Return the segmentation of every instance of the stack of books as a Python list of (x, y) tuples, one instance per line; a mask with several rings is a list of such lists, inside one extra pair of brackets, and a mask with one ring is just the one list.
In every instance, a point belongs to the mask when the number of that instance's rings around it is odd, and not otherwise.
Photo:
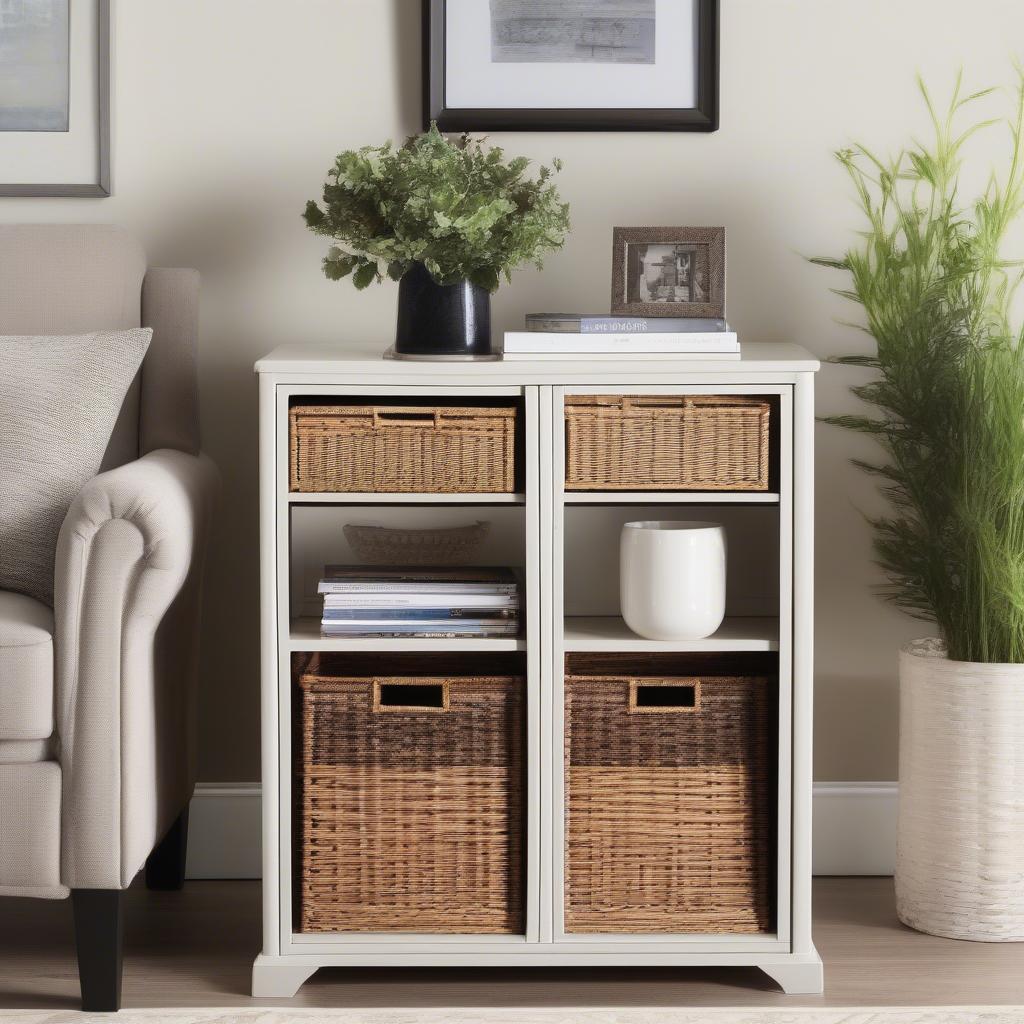
[(526, 315), (526, 330), (504, 333), (504, 354), (506, 359), (561, 359), (573, 355), (601, 356), (654, 357), (666, 355), (739, 359), (740, 345), (736, 334), (725, 320), (695, 318), (599, 316), (554, 313)]
[(332, 637), (398, 637), (479, 638), (516, 636), (519, 631), (519, 585), (511, 569), (466, 567), (450, 568), (328, 566), (318, 589), (323, 598), (322, 635)]

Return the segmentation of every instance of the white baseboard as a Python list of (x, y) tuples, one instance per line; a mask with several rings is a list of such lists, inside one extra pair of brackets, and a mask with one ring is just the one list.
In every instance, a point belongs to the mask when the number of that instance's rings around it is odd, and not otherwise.
[[(822, 782), (814, 785), (813, 870), (816, 875), (891, 875), (895, 861), (897, 785), (893, 782)], [(198, 784), (191, 805), (187, 869), (188, 877), (198, 879), (228, 878), (240, 879), (261, 877), (261, 832), (260, 787), (258, 783)]]
[(813, 839), (812, 856), (813, 872), (817, 875), (892, 875), (895, 867), (897, 803), (897, 782), (820, 782), (813, 786)]
[(187, 877), (197, 879), (249, 879), (261, 877), (261, 788), (259, 783), (198, 783), (190, 807), (186, 871)]

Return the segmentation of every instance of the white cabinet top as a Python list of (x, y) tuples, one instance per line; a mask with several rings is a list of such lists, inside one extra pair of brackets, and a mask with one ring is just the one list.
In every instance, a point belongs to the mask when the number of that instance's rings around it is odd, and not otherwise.
[(656, 383), (666, 377), (709, 375), (720, 378), (777, 377), (816, 371), (820, 363), (810, 352), (795, 344), (748, 343), (743, 346), (741, 358), (677, 356), (637, 357), (629, 360), (618, 357), (579, 356), (563, 359), (514, 359), (483, 362), (453, 361), (421, 362), (386, 359), (382, 348), (338, 343), (337, 347), (285, 346), (276, 349), (255, 363), (256, 373), (302, 377), (338, 376), (349, 380), (374, 378), (374, 382), (402, 384), (429, 383), (515, 384), (610, 383), (623, 379)]

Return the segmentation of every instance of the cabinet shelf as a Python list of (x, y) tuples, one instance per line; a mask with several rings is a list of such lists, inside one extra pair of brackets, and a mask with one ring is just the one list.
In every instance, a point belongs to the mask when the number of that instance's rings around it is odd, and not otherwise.
[(565, 491), (563, 500), (567, 504), (623, 504), (638, 505), (699, 504), (742, 504), (779, 505), (779, 492), (691, 492), (667, 491)]
[(524, 492), (496, 493), (487, 492), (473, 493), (423, 493), (401, 492), (287, 492), (287, 499), (290, 504), (382, 505), (401, 504), (417, 505), (440, 504), (484, 505), (494, 504), (519, 505), (525, 504), (526, 496)]
[(628, 628), (621, 616), (569, 616), (564, 619), (564, 651), (569, 652), (754, 652), (775, 651), (779, 650), (779, 620), (773, 617), (727, 617), (716, 633), (706, 639), (669, 641), (649, 640), (641, 637)]
[(366, 651), (394, 652), (401, 651), (483, 651), (496, 652), (521, 651), (526, 649), (526, 640), (524, 636), (493, 638), (434, 638), (348, 637), (325, 637), (320, 634), (320, 619), (312, 617), (301, 617), (291, 621), (289, 637), (289, 649), (294, 652), (325, 651), (329, 652)]

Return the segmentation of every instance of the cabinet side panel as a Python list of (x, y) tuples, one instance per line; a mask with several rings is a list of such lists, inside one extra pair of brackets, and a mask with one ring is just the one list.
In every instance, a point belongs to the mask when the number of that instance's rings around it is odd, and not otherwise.
[(545, 784), (541, 738), (541, 698), (546, 645), (541, 592), (543, 584), (543, 537), (542, 510), (545, 506), (541, 489), (540, 463), (542, 446), (541, 417), (541, 388), (531, 386), (524, 388), (525, 430), (525, 467), (526, 513), (525, 517), (527, 666), (527, 793), (525, 821), (527, 832), (526, 879), (526, 936), (529, 941), (539, 941), (542, 931), (542, 874), (546, 874), (541, 857), (542, 788)]
[(814, 377), (812, 373), (801, 373), (798, 378), (794, 394), (793, 478), (793, 578), (794, 582), (793, 661), (793, 727), (792, 890), (793, 950), (794, 954), (809, 955), (814, 953), (811, 932), (811, 840), (813, 692), (813, 652), (814, 450)]
[(260, 548), (260, 596), (261, 692), (262, 822), (263, 952), (266, 957), (280, 954), (280, 920), (278, 898), (279, 867), (278, 858), (279, 841), (278, 798), (279, 776), (278, 747), (278, 684), (277, 535), (277, 452), (276, 387), (272, 375), (262, 373), (259, 378)]
[(780, 396), (779, 405), (780, 414), (777, 476), (780, 496), (778, 523), (779, 639), (778, 763), (777, 834), (777, 923), (778, 937), (785, 942), (791, 940), (792, 920), (792, 778), (793, 610), (794, 583), (793, 576), (793, 396), (791, 388), (786, 388)]

